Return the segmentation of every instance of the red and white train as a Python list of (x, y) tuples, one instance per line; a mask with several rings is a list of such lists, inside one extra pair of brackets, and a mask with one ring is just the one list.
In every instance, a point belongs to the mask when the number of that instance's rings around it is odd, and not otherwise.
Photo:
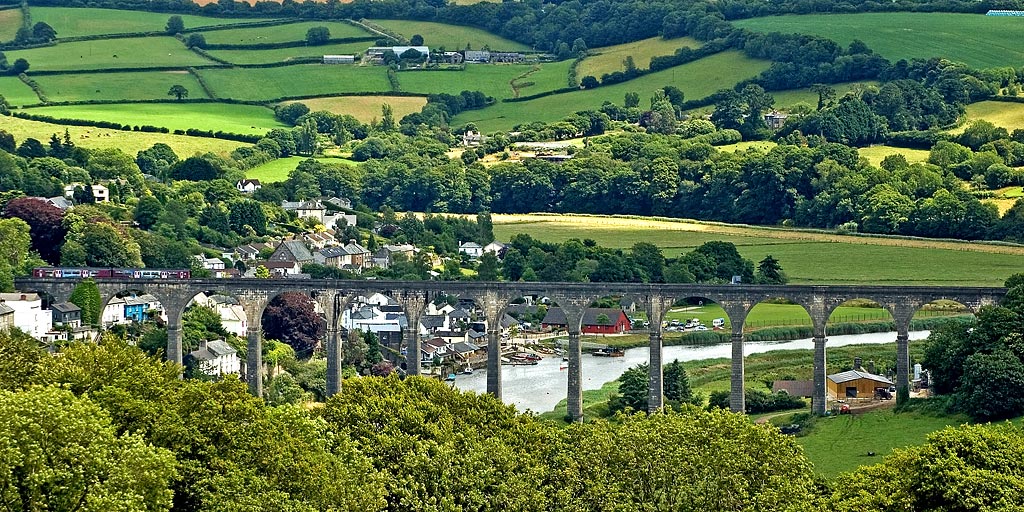
[(191, 278), (191, 269), (148, 269), (114, 268), (64, 267), (42, 267), (33, 269), (32, 273), (33, 277), (42, 278), (67, 278), (71, 279), (94, 278), (121, 278), (144, 279), (179, 280)]

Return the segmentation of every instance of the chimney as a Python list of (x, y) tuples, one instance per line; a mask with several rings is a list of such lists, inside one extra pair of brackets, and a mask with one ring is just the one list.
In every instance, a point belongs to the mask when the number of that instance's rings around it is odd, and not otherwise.
[(868, 361), (868, 364), (867, 369), (868, 373), (875, 374), (876, 372), (875, 365), (874, 361)]
[(348, 243), (353, 245), (356, 244), (356, 240), (354, 239), (349, 239)]
[(862, 358), (860, 357), (855, 357), (854, 362), (854, 370), (860, 370), (862, 367)]

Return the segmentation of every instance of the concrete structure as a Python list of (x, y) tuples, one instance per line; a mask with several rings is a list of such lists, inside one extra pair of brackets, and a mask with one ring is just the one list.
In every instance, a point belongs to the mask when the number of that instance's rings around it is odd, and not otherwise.
[[(487, 323), (487, 389), (490, 394), (501, 397), (500, 319), (513, 300), (528, 296), (548, 298), (566, 312), (569, 362), (567, 398), (568, 412), (575, 420), (582, 420), (581, 324), (584, 310), (596, 299), (617, 294), (641, 304), (650, 322), (650, 358), (649, 405), (652, 411), (663, 407), (662, 321), (667, 310), (678, 299), (696, 298), (721, 305), (730, 322), (732, 347), (731, 408), (735, 411), (744, 411), (744, 348), (743, 325), (750, 310), (763, 301), (784, 298), (803, 307), (812, 319), (814, 339), (814, 412), (824, 413), (826, 394), (826, 323), (831, 313), (845, 301), (864, 298), (878, 303), (892, 315), (896, 329), (897, 361), (896, 386), (910, 386), (909, 328), (914, 313), (927, 303), (942, 299), (957, 301), (974, 312), (984, 305), (997, 303), (1006, 293), (1005, 288), (965, 287), (722, 285), (626, 283), (540, 283), (532, 282), (333, 280), (293, 279), (261, 280), (227, 280), (205, 279), (156, 281), (141, 279), (96, 279), (105, 303), (126, 290), (143, 290), (159, 298), (167, 314), (169, 359), (181, 363), (181, 318), (186, 305), (200, 292), (214, 289), (238, 298), (248, 316), (248, 383), (253, 394), (263, 395), (261, 317), (269, 301), (283, 292), (304, 292), (319, 304), (327, 320), (326, 341), (328, 360), (327, 393), (338, 393), (341, 385), (340, 315), (355, 299), (379, 293), (394, 299), (408, 320), (402, 330), (407, 354), (421, 354), (419, 320), (429, 304), (439, 296), (453, 294), (474, 299)], [(17, 278), (14, 285), (22, 290), (46, 292), (58, 302), (67, 300), (78, 282), (69, 278)], [(408, 357), (405, 370), (412, 375), (421, 374), (420, 357)]]
[[(13, 326), (38, 339), (42, 338), (52, 328), (52, 314), (49, 310), (43, 309), (41, 297), (35, 293), (0, 293), (0, 304), (4, 304), (13, 310)], [(70, 298), (70, 293), (66, 296)]]

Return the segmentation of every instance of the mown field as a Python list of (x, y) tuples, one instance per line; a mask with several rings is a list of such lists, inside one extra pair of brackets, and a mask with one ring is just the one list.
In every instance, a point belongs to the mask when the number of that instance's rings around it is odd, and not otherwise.
[[(39, 7), (32, 6), (31, 10), (32, 22), (45, 22), (54, 28), (59, 38), (120, 33), (160, 31), (165, 29), (167, 21), (171, 14), (139, 11), (91, 8)], [(248, 18), (244, 20), (186, 15), (181, 15), (186, 28), (203, 27), (238, 23), (242, 21), (262, 21)]]
[(638, 92), (644, 105), (656, 90), (667, 85), (673, 85), (680, 88), (688, 99), (702, 98), (720, 89), (730, 87), (742, 80), (758, 74), (769, 66), (768, 62), (749, 58), (736, 51), (727, 51), (686, 64), (640, 77), (631, 81), (584, 91), (576, 91), (539, 98), (523, 102), (501, 103), (483, 110), (463, 112), (454, 118), (453, 125), (473, 122), (484, 132), (513, 128), (517, 124), (534, 121), (552, 122), (580, 110), (599, 108), (605, 100), (621, 105), (626, 92)]
[(293, 101), (303, 103), (309, 107), (311, 111), (327, 111), (339, 114), (346, 114), (351, 115), (363, 122), (369, 122), (375, 119), (382, 119), (382, 105), (386, 103), (392, 107), (396, 119), (400, 119), (406, 115), (415, 112), (419, 112), (426, 103), (426, 98), (420, 97), (394, 96), (339, 96), (334, 97), (307, 99)]
[(10, 105), (17, 106), (35, 104), (39, 103), (39, 99), (32, 89), (22, 82), (17, 76), (0, 76), (0, 93)]
[(167, 93), (173, 85), (182, 85), (189, 91), (188, 98), (208, 98), (195, 76), (183, 71), (155, 71), (153, 72), (140, 72), (46, 75), (35, 78), (50, 101), (118, 100), (173, 99)]
[[(342, 22), (322, 21), (306, 22), (260, 27), (219, 30), (203, 32), (204, 38), (208, 44), (260, 44), (297, 41), (304, 41), (308, 30), (314, 27), (328, 27), (331, 38), (342, 38), (369, 37), (373, 35), (357, 26)], [(367, 47), (373, 45), (367, 43)]]
[(513, 89), (518, 91), (518, 96), (525, 96), (568, 87), (568, 74), (572, 64), (570, 60), (556, 62), (550, 62), (532, 65), (530, 69), (512, 82)]
[(624, 44), (590, 49), (594, 55), (589, 56), (580, 63), (577, 69), (577, 75), (581, 78), (589, 75), (599, 78), (604, 74), (625, 69), (624, 62), (627, 56), (632, 56), (637, 69), (649, 69), (651, 58), (658, 56), (673, 55), (676, 50), (683, 47), (697, 48), (701, 46), (700, 42), (695, 39), (686, 37), (682, 38), (666, 39), (659, 37), (655, 37)]
[(871, 284), (1000, 286), (1008, 276), (1020, 270), (1024, 247), (944, 241), (852, 236), (820, 232), (666, 220), (618, 218), (601, 216), (565, 215), (494, 215), (494, 233), (499, 240), (506, 240), (516, 233), (526, 233), (542, 241), (559, 242), (572, 238), (593, 239), (601, 246), (627, 248), (642, 240), (661, 246), (667, 257), (674, 257), (711, 240), (725, 240), (735, 243), (743, 257), (758, 261), (769, 255), (778, 259), (793, 284)]
[(417, 34), (423, 36), (425, 45), (434, 48), (444, 47), (448, 51), (460, 50), (468, 47), (479, 50), (486, 46), (495, 51), (522, 51), (531, 50), (528, 46), (476, 28), (432, 22), (403, 20), (369, 20), (373, 23), (401, 35), (407, 39)]
[(9, 41), (13, 40), (22, 23), (22, 16), (21, 9), (17, 8), (0, 10), (0, 42)]
[[(246, 177), (250, 179), (257, 179), (264, 183), (270, 183), (283, 181), (287, 179), (289, 173), (295, 169), (299, 164), (308, 159), (305, 157), (289, 157), (275, 160), (265, 164), (253, 168), (246, 171)], [(338, 164), (355, 165), (353, 161), (340, 158), (317, 158), (318, 161), (329, 164)]]
[(275, 120), (270, 109), (259, 106), (210, 103), (179, 104), (175, 103), (161, 104), (110, 104), (57, 106), (33, 108), (30, 112), (62, 118), (83, 119), (125, 123), (129, 122), (134, 125), (149, 125), (184, 130), (191, 128), (247, 134), (262, 134), (273, 128), (282, 128), (287, 127)]
[(384, 92), (391, 90), (384, 67), (336, 66), (326, 66), (317, 64), (270, 68), (250, 69), (212, 69), (200, 70), (199, 74), (204, 78), (217, 98), (228, 98), (244, 100), (270, 100), (288, 97), (323, 95), (335, 93)]
[(8, 60), (12, 62), (19, 58), (25, 58), (30, 64), (29, 75), (32, 71), (69, 70), (85, 70), (162, 67), (184, 67), (196, 65), (208, 65), (214, 63), (190, 51), (179, 41), (172, 37), (126, 38), (75, 42), (25, 50), (14, 50), (6, 52)]
[(896, 147), (883, 145), (875, 145), (858, 149), (858, 154), (863, 157), (867, 158), (873, 165), (878, 166), (886, 156), (896, 154), (901, 154), (911, 163), (926, 162), (930, 152), (926, 150)]
[(20, 119), (12, 117), (2, 117), (2, 129), (14, 135), (18, 143), (29, 137), (45, 142), (55, 133), (62, 135), (66, 129), (76, 145), (88, 148), (117, 148), (133, 156), (139, 151), (150, 148), (158, 142), (167, 144), (180, 156), (189, 156), (199, 153), (213, 153), (226, 155), (235, 149), (248, 144), (227, 140), (158, 133), (129, 132), (91, 127), (67, 126)]
[(276, 63), (306, 57), (322, 58), (326, 54), (361, 54), (373, 43), (359, 42), (353, 43), (340, 43), (317, 46), (308, 46), (261, 50), (209, 50), (208, 53), (216, 57), (238, 65)]
[[(1024, 129), (1024, 104), (995, 101), (984, 101), (971, 104), (966, 107), (966, 114), (968, 121), (979, 120), (985, 120), (1004, 128), (1011, 132), (1016, 129)], [(966, 128), (966, 123), (961, 129)]]
[(802, 33), (824, 36), (844, 46), (856, 39), (864, 41), (872, 50), (892, 61), (900, 59), (942, 57), (980, 68), (1019, 65), (1024, 59), (1024, 48), (1019, 43), (1021, 35), (1021, 20), (1010, 17), (991, 17), (978, 14), (922, 13), (878, 13), (799, 15), (765, 17), (733, 21), (736, 27), (765, 32)]

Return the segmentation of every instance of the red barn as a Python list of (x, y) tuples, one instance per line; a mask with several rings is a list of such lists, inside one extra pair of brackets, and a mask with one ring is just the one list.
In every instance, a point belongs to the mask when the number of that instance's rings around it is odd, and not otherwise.
[[(586, 308), (583, 313), (581, 333), (586, 334), (620, 334), (631, 330), (631, 321), (621, 308)], [(549, 309), (542, 322), (543, 328), (550, 328), (567, 329), (566, 317), (561, 308), (554, 307)]]

